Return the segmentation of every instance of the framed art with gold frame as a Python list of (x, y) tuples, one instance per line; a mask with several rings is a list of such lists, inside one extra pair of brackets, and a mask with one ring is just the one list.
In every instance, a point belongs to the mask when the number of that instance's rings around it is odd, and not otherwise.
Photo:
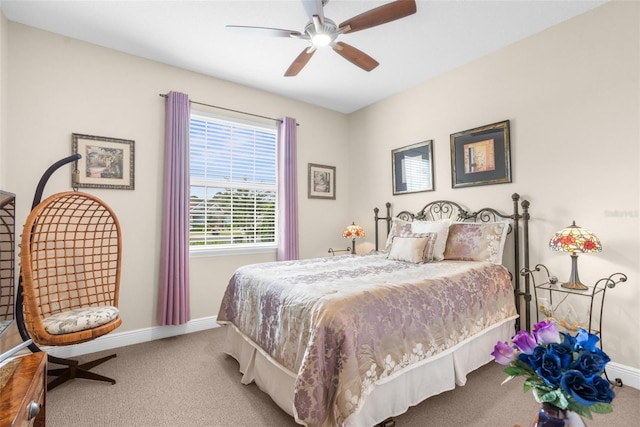
[(452, 177), (452, 187), (456, 188), (512, 182), (510, 151), (510, 121), (504, 121), (456, 133), (450, 135)]
[(430, 191), (434, 191), (433, 168), (433, 140), (429, 140), (422, 142), (392, 150), (392, 169), (393, 191), (394, 195), (418, 192)]
[(336, 200), (336, 167), (309, 163), (308, 166), (308, 198), (327, 199)]
[(72, 150), (74, 154), (80, 154), (81, 158), (76, 163), (76, 169), (72, 176), (72, 186), (80, 188), (117, 189), (134, 190), (134, 140), (129, 140), (73, 133), (72, 138)]

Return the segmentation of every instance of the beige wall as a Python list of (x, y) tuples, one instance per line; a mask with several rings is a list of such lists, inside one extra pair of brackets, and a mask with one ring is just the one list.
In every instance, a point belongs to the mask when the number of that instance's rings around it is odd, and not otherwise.
[[(606, 350), (616, 362), (640, 368), (640, 321), (637, 314), (640, 303), (639, 176), (640, 58), (639, 4), (634, 2), (608, 4), (412, 89), (350, 115), (350, 150), (359, 153), (351, 175), (350, 213), (366, 226), (371, 206), (383, 207), (386, 201), (392, 202), (394, 211), (418, 209), (432, 199), (449, 199), (461, 201), (472, 210), (489, 205), (510, 209), (512, 193), (517, 192), (531, 201), (531, 262), (547, 264), (559, 278), (567, 280), (570, 270), (570, 260), (567, 254), (552, 253), (548, 248), (548, 241), (555, 231), (575, 222), (599, 235), (604, 248), (602, 253), (584, 255), (579, 258), (580, 278), (589, 284), (616, 271), (626, 273), (630, 280), (607, 292), (603, 325)], [(450, 133), (509, 119), (511, 124), (513, 183), (458, 189), (451, 188)], [(435, 192), (391, 196), (390, 150), (428, 139), (434, 139)]]
[[(12, 23), (2, 22), (2, 69), (1, 98), (11, 106), (0, 125), (7, 130), (0, 137), (0, 184), (18, 194), (18, 220), (26, 216), (38, 178), (51, 163), (71, 153), (70, 133), (75, 132), (136, 140), (136, 191), (95, 190), (118, 212), (125, 232), (125, 258), (121, 304), (124, 321), (122, 332), (155, 326), (162, 173), (163, 103), (158, 94), (173, 90), (189, 93), (192, 99), (274, 117), (290, 115), (299, 120), (299, 190), (302, 257), (324, 256), (327, 248), (345, 245), (338, 232), (351, 219), (372, 230), (372, 208), (391, 200), (395, 211), (419, 208), (431, 199), (450, 198), (473, 208), (490, 205), (510, 210), (510, 194), (518, 192), (531, 201), (531, 263), (547, 263), (561, 279), (569, 274), (569, 256), (551, 253), (546, 246), (551, 234), (574, 220), (600, 235), (605, 251), (580, 257), (581, 278), (589, 283), (618, 270), (629, 275), (629, 281), (607, 292), (604, 329), (606, 349), (615, 362), (640, 369), (640, 321), (636, 315), (640, 299), (639, 226), (639, 62), (638, 3), (612, 3), (348, 116)], [(513, 183), (451, 190), (449, 143), (451, 133), (507, 119), (511, 120)], [(391, 196), (390, 150), (428, 139), (435, 140), (435, 192)], [(227, 278), (241, 264), (274, 259), (270, 256), (236, 257), (192, 259), (192, 318), (215, 316)], [(337, 166), (338, 189), (336, 202), (306, 199), (306, 165), (310, 162)], [(70, 168), (58, 172), (47, 187), (49, 193), (68, 189)]]
[[(163, 162), (164, 100), (158, 95), (173, 90), (188, 93), (193, 100), (271, 117), (291, 116), (298, 120), (298, 170), (301, 238), (300, 251), (302, 257), (325, 256), (329, 247), (343, 242), (340, 233), (347, 220), (347, 197), (348, 177), (346, 171), (347, 119), (345, 115), (100, 47), (7, 21), (9, 29), (8, 56), (8, 85), (2, 89), (9, 102), (7, 137), (3, 144), (3, 163), (6, 168), (5, 187), (17, 194), (17, 212), (18, 224), (26, 218), (38, 180), (49, 165), (71, 154), (71, 133), (79, 133), (135, 140), (135, 190), (90, 190), (94, 194), (105, 200), (118, 214), (124, 233), (124, 258), (120, 306), (123, 318), (121, 332), (151, 327), (156, 324), (161, 217), (160, 213)], [(194, 319), (217, 315), (223, 291), (232, 272), (242, 264), (274, 260), (275, 255), (198, 258), (191, 261), (191, 314)], [(307, 166), (309, 162), (337, 166), (337, 201), (311, 200), (306, 197)], [(67, 165), (53, 175), (46, 188), (46, 195), (70, 189), (71, 165)]]
[(6, 110), (6, 96), (7, 78), (8, 26), (6, 19), (2, 13), (0, 13), (0, 189), (5, 190), (6, 160), (5, 149), (6, 151), (6, 131), (7, 127)]

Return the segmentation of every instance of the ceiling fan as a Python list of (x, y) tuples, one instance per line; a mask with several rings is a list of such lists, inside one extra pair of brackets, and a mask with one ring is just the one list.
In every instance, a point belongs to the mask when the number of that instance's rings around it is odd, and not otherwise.
[(302, 0), (304, 7), (309, 19), (302, 33), (297, 31), (263, 27), (227, 25), (226, 29), (278, 37), (285, 37), (309, 40), (311, 46), (303, 50), (293, 62), (284, 74), (287, 77), (296, 76), (304, 67), (319, 47), (326, 46), (331, 46), (334, 51), (352, 63), (366, 71), (371, 71), (379, 65), (377, 61), (365, 53), (346, 43), (336, 40), (340, 35), (355, 32), (390, 22), (410, 15), (416, 12), (416, 4), (414, 0), (398, 0), (370, 10), (347, 20), (338, 25), (333, 21), (324, 16), (323, 8), (330, 0)]

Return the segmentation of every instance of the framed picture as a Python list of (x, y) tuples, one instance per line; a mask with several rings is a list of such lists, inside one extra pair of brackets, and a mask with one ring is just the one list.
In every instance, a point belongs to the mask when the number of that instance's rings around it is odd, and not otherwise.
[(393, 193), (394, 195), (434, 190), (433, 167), (433, 141), (430, 140), (392, 150), (392, 175)]
[(134, 190), (134, 141), (121, 139), (79, 134), (73, 133), (72, 138), (72, 150), (74, 154), (80, 154), (81, 158), (76, 163), (76, 169), (72, 177), (72, 186), (80, 188), (121, 189)]
[(308, 163), (308, 198), (331, 199), (336, 200), (335, 189), (336, 167)]
[(457, 188), (473, 186), (506, 183), (511, 183), (510, 138), (509, 120), (456, 133), (450, 135), (452, 175), (452, 187)]

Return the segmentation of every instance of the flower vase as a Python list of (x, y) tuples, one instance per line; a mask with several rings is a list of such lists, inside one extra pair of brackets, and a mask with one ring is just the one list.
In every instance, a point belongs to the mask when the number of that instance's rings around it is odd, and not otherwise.
[(581, 417), (575, 413), (571, 411), (561, 409), (545, 401), (541, 406), (536, 417), (529, 427), (586, 427)]

